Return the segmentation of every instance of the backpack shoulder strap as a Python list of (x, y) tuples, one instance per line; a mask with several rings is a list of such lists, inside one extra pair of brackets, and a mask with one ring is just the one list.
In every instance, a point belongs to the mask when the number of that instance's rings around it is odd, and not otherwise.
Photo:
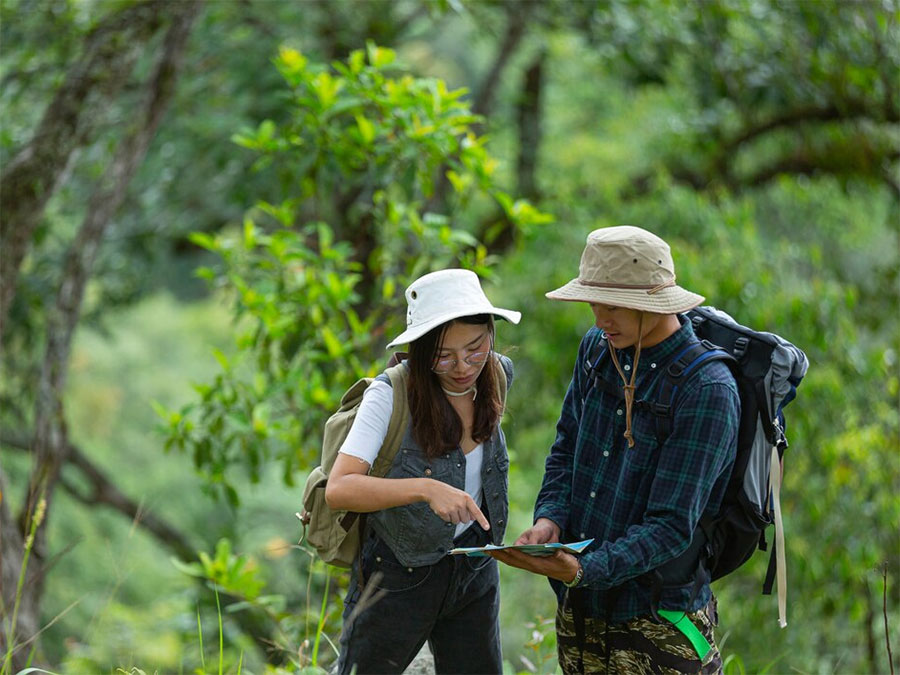
[(393, 408), (387, 432), (383, 443), (368, 475), (382, 477), (387, 474), (399, 449), (409, 421), (409, 409), (407, 397), (407, 384), (409, 371), (406, 364), (402, 363), (386, 369), (385, 373), (388, 377), (393, 391)]
[(663, 376), (660, 380), (657, 399), (649, 407), (656, 416), (657, 424), (657, 439), (661, 445), (672, 432), (674, 412), (673, 408), (676, 394), (680, 386), (699, 368), (714, 361), (724, 361), (731, 367), (737, 361), (734, 357), (719, 347), (706, 340), (700, 340), (689, 344), (679, 352), (666, 368)]
[(584, 372), (587, 378), (587, 385), (586, 392), (595, 387), (619, 398), (624, 398), (624, 391), (621, 384), (610, 382), (600, 375), (600, 367), (606, 358), (608, 353), (608, 343), (605, 337), (601, 337), (592, 347), (587, 359), (583, 365)]
[(502, 357), (498, 354), (496, 357), (496, 362), (499, 367), (498, 372), (503, 375), (496, 377), (496, 385), (502, 406), (505, 411), (507, 393), (513, 376), (511, 361), (506, 356)]

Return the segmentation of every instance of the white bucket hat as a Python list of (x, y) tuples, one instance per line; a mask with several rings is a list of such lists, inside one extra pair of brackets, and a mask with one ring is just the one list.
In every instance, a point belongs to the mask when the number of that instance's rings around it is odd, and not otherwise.
[(446, 322), (459, 317), (483, 314), (492, 314), (516, 324), (520, 321), (521, 316), (520, 312), (494, 307), (483, 292), (477, 275), (470, 270), (458, 269), (447, 269), (427, 274), (414, 281), (406, 290), (405, 295), (407, 302), (407, 329), (386, 346), (390, 348), (416, 340), (432, 329)]
[(673, 314), (685, 312), (702, 303), (705, 298), (676, 285), (674, 265), (669, 245), (657, 236), (639, 227), (619, 226), (595, 230), (589, 234), (581, 259), (578, 277), (565, 285), (545, 294), (549, 299), (595, 303), (663, 314)]

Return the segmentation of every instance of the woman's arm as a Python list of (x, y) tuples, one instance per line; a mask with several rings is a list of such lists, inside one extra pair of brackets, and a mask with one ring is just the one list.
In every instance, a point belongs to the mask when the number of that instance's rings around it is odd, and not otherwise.
[(427, 502), (431, 508), (442, 520), (456, 524), (475, 520), (487, 531), (490, 527), (489, 522), (469, 494), (445, 483), (429, 478), (381, 478), (367, 475), (370, 464), (348, 454), (339, 453), (328, 479), (325, 495), (328, 506), (333, 509), (366, 513), (423, 501)]

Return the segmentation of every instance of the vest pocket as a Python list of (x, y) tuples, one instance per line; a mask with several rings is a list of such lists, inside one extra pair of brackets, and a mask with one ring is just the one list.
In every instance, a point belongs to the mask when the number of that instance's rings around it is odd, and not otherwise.
[(449, 459), (444, 455), (431, 459), (426, 458), (418, 452), (403, 447), (400, 465), (400, 469), (404, 477), (412, 477), (439, 478), (447, 475), (451, 469)]

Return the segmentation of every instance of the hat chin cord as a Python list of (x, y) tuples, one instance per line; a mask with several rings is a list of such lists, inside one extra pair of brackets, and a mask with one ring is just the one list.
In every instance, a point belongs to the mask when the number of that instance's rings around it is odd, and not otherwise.
[(608, 346), (612, 361), (623, 382), (626, 410), (626, 429), (624, 436), (627, 440), (629, 449), (634, 447), (635, 443), (633, 438), (632, 427), (632, 410), (634, 399), (636, 377), (641, 350), (642, 336), (642, 326), (644, 313), (642, 310), (639, 314), (638, 333), (638, 338), (630, 381), (626, 376), (619, 362), (616, 349), (610, 342)]

